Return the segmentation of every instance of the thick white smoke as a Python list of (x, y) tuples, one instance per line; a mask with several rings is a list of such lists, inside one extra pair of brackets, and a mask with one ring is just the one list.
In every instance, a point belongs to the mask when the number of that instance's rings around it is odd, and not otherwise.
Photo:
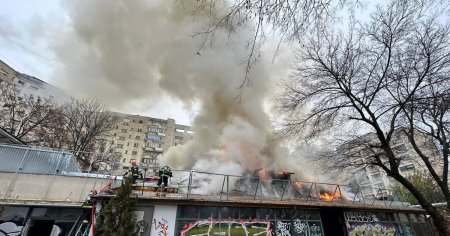
[(254, 66), (250, 74), (250, 85), (243, 90), (238, 89), (244, 77), (244, 63), (248, 55), (246, 48), (247, 41), (253, 32), (243, 30), (230, 37), (226, 30), (217, 30), (212, 46), (198, 51), (201, 38), (190, 36), (208, 23), (210, 16), (192, 16), (197, 1), (184, 1), (184, 6), (176, 6), (175, 1), (161, 0), (136, 1), (122, 0), (113, 1), (105, 0), (93, 1), (85, 0), (63, 2), (72, 28), (66, 31), (55, 48), (59, 58), (66, 67), (61, 75), (61, 84), (89, 95), (93, 94), (114, 106), (127, 106), (139, 104), (144, 108), (164, 96), (169, 95), (181, 101), (188, 107), (195, 103), (199, 104), (200, 110), (193, 122), (194, 139), (185, 145), (171, 148), (162, 159), (164, 163), (178, 169), (192, 169), (238, 175), (246, 171), (253, 171), (260, 168), (271, 169), (290, 168), (289, 164), (278, 158), (278, 145), (273, 140), (271, 124), (263, 108), (263, 104), (272, 90), (270, 86), (274, 78), (285, 75), (280, 73), (281, 68), (287, 69), (287, 65), (277, 65), (263, 57), (260, 62)]

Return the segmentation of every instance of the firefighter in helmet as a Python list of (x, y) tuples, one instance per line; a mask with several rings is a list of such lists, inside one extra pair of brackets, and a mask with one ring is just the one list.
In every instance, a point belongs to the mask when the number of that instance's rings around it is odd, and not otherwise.
[(132, 160), (131, 175), (132, 173), (132, 183), (134, 184), (139, 177), (142, 179), (142, 173), (143, 172), (139, 171), (139, 167), (136, 165), (136, 161), (134, 160)]
[(96, 195), (97, 195), (97, 191), (94, 189), (92, 189), (89, 193), (85, 201), (82, 206), (82, 219), (83, 219), (82, 223), (85, 224), (89, 223), (90, 215), (91, 215), (94, 204), (92, 197)]
[(164, 184), (164, 191), (167, 191), (168, 187), (168, 180), (171, 176), (172, 178), (172, 172), (170, 167), (166, 166), (163, 166), (159, 171), (159, 175), (160, 177), (158, 182), (157, 184), (159, 188), (163, 182)]

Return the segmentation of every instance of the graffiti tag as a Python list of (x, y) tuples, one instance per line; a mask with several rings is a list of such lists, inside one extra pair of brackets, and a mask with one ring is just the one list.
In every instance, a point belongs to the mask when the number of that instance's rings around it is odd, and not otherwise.
[(152, 225), (155, 230), (157, 230), (158, 235), (161, 236), (167, 236), (168, 228), (168, 221), (164, 218), (163, 217), (160, 221), (156, 221), (156, 219), (153, 219), (153, 221)]
[(378, 222), (379, 220), (375, 214), (366, 212), (345, 212), (344, 214), (346, 222)]
[(276, 224), (276, 235), (283, 236), (291, 236), (290, 231), (290, 223), (288, 222), (277, 221)]
[[(180, 236), (203, 235), (233, 235), (233, 234), (250, 236), (267, 235), (272, 235), (271, 221), (266, 221), (264, 220), (260, 221), (252, 220), (248, 221), (236, 220), (228, 219), (230, 220), (222, 220), (209, 219), (205, 220), (199, 220), (192, 223), (186, 224), (180, 232)], [(280, 225), (280, 229), (285, 226)], [(290, 234), (285, 234), (285, 236), (290, 236)], [(277, 227), (278, 225), (274, 226)]]
[(350, 236), (395, 236), (397, 232), (397, 229), (394, 224), (390, 223), (361, 223), (357, 222), (359, 223), (351, 223), (347, 224), (348, 229), (349, 233)]
[(310, 236), (322, 236), (322, 231), (320, 226), (315, 223), (311, 223), (311, 221), (309, 227), (310, 232)]
[(0, 235), (4, 235), (9, 236), (9, 235), (13, 236), (14, 235), (20, 235), (21, 231), (23, 227), (24, 226), (19, 226), (15, 224), (17, 223), (11, 222), (4, 222), (0, 224)]
[(295, 219), (293, 222), (293, 226), (294, 234), (298, 235), (302, 235), (307, 236), (309, 235), (309, 228), (307, 223), (298, 219)]

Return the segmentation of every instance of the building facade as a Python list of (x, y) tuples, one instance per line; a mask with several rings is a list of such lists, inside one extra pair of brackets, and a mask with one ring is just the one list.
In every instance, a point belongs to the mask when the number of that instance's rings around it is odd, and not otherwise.
[(17, 71), (16, 71), (11, 67), (7, 64), (1, 60), (0, 61), (0, 82), (3, 81), (9, 84), (14, 84), (17, 80)]
[[(390, 191), (395, 186), (396, 181), (388, 176), (380, 167), (372, 165), (364, 164), (368, 162), (374, 154), (368, 147), (376, 139), (376, 135), (373, 133), (369, 133), (359, 138), (351, 141), (342, 146), (338, 151), (339, 155), (343, 155), (350, 160), (352, 166), (356, 166), (352, 172), (351, 170), (351, 179), (358, 184), (361, 189), (363, 194), (378, 197), (385, 197), (391, 195)], [(399, 171), (402, 176), (407, 176), (417, 171), (426, 171), (426, 166), (415, 151), (408, 139), (408, 138), (400, 128), (394, 132), (391, 142), (392, 149), (397, 157), (399, 157), (400, 161)], [(418, 144), (427, 155), (436, 158), (431, 162), (438, 167), (439, 165), (437, 150), (433, 143), (423, 134), (418, 132), (415, 136)]]
[(1, 86), (13, 85), (16, 92), (22, 96), (31, 96), (35, 98), (48, 99), (57, 99), (58, 102), (65, 102), (70, 100), (70, 96), (61, 89), (50, 84), (35, 77), (22, 73), (18, 72), (1, 60), (0, 61), (0, 82)]
[(110, 151), (121, 155), (121, 164), (125, 169), (129, 167), (133, 161), (149, 168), (159, 168), (158, 158), (172, 146), (182, 145), (186, 142), (192, 139), (192, 132), (190, 126), (176, 124), (174, 119), (161, 119), (137, 115), (120, 114), (116, 113), (120, 120), (113, 131), (105, 137), (111, 142), (111, 147)]

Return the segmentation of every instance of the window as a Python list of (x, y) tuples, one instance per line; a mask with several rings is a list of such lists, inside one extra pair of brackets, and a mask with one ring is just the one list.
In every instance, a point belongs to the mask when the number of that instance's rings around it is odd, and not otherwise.
[(401, 144), (401, 145), (396, 146), (391, 149), (395, 152), (402, 152), (406, 151), (406, 147), (405, 144)]
[(129, 153), (128, 152), (128, 150), (125, 150), (125, 154)]
[(415, 168), (413, 164), (408, 165), (399, 167), (399, 170), (402, 172), (407, 172), (415, 170)]
[(122, 134), (123, 133), (126, 133), (128, 131), (125, 129), (121, 129)]
[(165, 133), (165, 130), (160, 128), (149, 128), (149, 132), (156, 133), (163, 133), (161, 134)]
[(138, 129), (137, 132), (142, 132), (142, 129)]
[(121, 137), (123, 136), (119, 137), (119, 140), (125, 140), (125, 137)]
[(147, 136), (147, 139), (152, 140), (157, 140), (161, 141), (165, 139), (164, 138), (160, 136), (156, 135), (151, 135)]
[(138, 147), (140, 145), (138, 143), (134, 143), (133, 147)]
[(136, 140), (140, 140), (141, 137), (140, 136), (136, 136)]
[(381, 175), (378, 173), (373, 175), (372, 174), (372, 179), (374, 183), (378, 183), (382, 181)]
[(175, 139), (179, 140), (183, 140), (183, 137), (179, 136), (175, 136)]
[(137, 151), (132, 151), (132, 155), (137, 155)]
[(143, 120), (139, 120), (139, 124), (143, 124)]
[(123, 148), (123, 144), (118, 144), (117, 143), (116, 148)]
[(153, 142), (148, 142), (144, 145), (147, 147), (160, 148), (162, 147), (162, 144)]
[(383, 189), (384, 187), (385, 186), (381, 183), (376, 183), (373, 185), (375, 189)]

